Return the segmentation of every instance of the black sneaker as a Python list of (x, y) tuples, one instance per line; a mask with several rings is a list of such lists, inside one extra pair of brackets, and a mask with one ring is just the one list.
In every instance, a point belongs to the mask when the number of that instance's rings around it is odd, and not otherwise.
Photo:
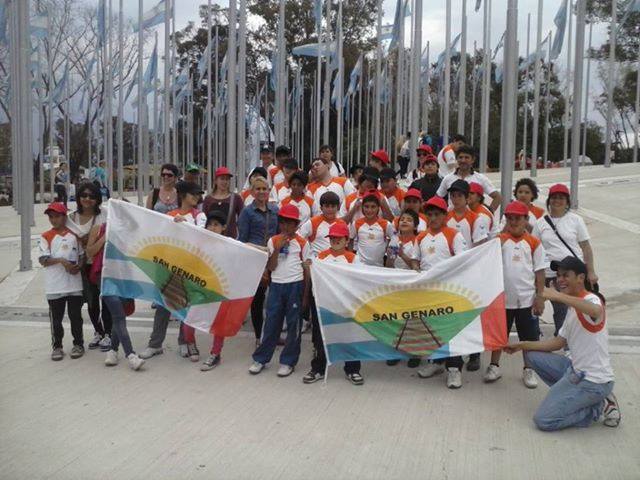
[(323, 373), (315, 372), (311, 369), (302, 379), (303, 383), (308, 384), (314, 383), (325, 378)]
[(349, 373), (351, 374), (346, 374), (346, 378), (354, 385), (363, 385), (364, 381), (364, 378), (359, 374), (361, 373)]
[(421, 363), (421, 359), (419, 358), (412, 358), (408, 360), (407, 365), (408, 368), (415, 368), (419, 367)]
[(394, 359), (396, 360), (387, 360), (386, 363), (388, 366), (392, 366), (396, 365), (401, 361), (398, 359)]
[(102, 339), (102, 336), (96, 332), (95, 331), (93, 339), (88, 343), (88, 348), (92, 350), (98, 348)]
[(83, 356), (85, 352), (84, 347), (79, 345), (74, 345), (70, 353), (70, 358), (75, 359), (79, 358)]
[(63, 359), (64, 355), (63, 349), (58, 347), (59, 348), (54, 348), (51, 354), (51, 359), (54, 361), (59, 361)]
[(201, 371), (207, 371), (211, 370), (220, 364), (220, 360), (221, 360), (219, 355), (211, 355), (208, 359), (204, 361), (200, 368)]
[(480, 369), (480, 354), (471, 354), (468, 362), (466, 365), (466, 370), (469, 371), (476, 371)]

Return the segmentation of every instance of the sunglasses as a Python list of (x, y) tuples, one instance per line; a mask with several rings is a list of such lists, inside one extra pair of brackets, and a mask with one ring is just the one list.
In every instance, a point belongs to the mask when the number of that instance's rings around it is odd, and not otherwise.
[(164, 177), (168, 178), (171, 178), (175, 176), (173, 173), (169, 173), (166, 172), (162, 173), (161, 172), (161, 177), (166, 178)]
[(418, 157), (423, 157), (427, 156), (427, 154), (422, 152), (418, 153), (417, 154)]
[(85, 192), (80, 194), (80, 198), (88, 198), (94, 200), (97, 198), (96, 196), (90, 193), (87, 193)]

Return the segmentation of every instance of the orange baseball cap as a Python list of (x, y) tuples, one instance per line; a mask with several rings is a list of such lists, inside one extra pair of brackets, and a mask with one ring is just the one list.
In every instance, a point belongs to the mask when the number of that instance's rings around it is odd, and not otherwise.
[(343, 222), (335, 222), (330, 228), (327, 237), (349, 237), (349, 229), (347, 225)]
[(424, 203), (424, 207), (425, 209), (429, 207), (430, 206), (432, 206), (444, 211), (446, 213), (448, 210), (447, 204), (443, 198), (436, 195), (432, 197)]
[(528, 207), (523, 203), (519, 201), (513, 201), (507, 205), (504, 212), (505, 215), (513, 215), (528, 216), (529, 212)]
[(66, 206), (63, 203), (59, 202), (52, 202), (54, 203), (50, 203), (44, 212), (46, 216), (47, 215), (51, 212), (57, 213), (62, 215), (66, 215), (68, 211)]
[(377, 150), (370, 153), (371, 156), (381, 161), (384, 165), (388, 165), (389, 163), (389, 157), (386, 151), (381, 149)]
[(294, 220), (299, 221), (299, 209), (294, 205), (288, 204), (281, 207), (278, 213), (279, 218), (280, 217)]

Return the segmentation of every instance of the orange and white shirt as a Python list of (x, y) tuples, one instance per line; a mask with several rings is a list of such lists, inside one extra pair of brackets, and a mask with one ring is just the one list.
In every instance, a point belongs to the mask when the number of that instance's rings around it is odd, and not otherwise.
[(359, 263), (356, 255), (352, 252), (345, 249), (345, 250), (341, 252), (337, 252), (329, 248), (329, 249), (324, 250), (318, 254), (317, 259), (319, 261), (327, 262), (332, 263), (338, 263), (355, 264)]
[(302, 237), (306, 239), (310, 242), (311, 246), (312, 255), (317, 256), (320, 252), (329, 248), (330, 246), (330, 241), (326, 236), (328, 235), (330, 227), (336, 222), (345, 223), (344, 221), (336, 217), (332, 222), (325, 219), (324, 215), (317, 215), (312, 217), (307, 221), (301, 224), (297, 233)]
[(485, 204), (479, 204), (475, 209), (471, 209), (478, 216), (476, 222), (484, 229), (488, 232), (488, 238), (490, 239), (495, 237), (498, 233), (497, 228), (497, 223), (492, 212)]
[(398, 187), (390, 194), (385, 193), (387, 192), (383, 192), (386, 199), (390, 208), (390, 209), (394, 216), (398, 216), (402, 210), (402, 205), (404, 198), (406, 192), (399, 187)]
[[(421, 213), (418, 213), (419, 221), (417, 228), (417, 232), (419, 233), (427, 230), (428, 223), (428, 219), (425, 214)], [(397, 216), (394, 218), (393, 225), (396, 232), (399, 232), (399, 222), (400, 216)]]
[(489, 234), (485, 224), (477, 221), (478, 215), (467, 208), (464, 213), (465, 214), (459, 215), (453, 210), (449, 211), (447, 215), (447, 226), (455, 229), (462, 234), (468, 246), (471, 247), (475, 244), (487, 239)]
[[(357, 190), (349, 195), (345, 198), (344, 209), (344, 215), (349, 212), (354, 208), (356, 208), (355, 205), (356, 202), (359, 198), (360, 193)], [(353, 215), (351, 220), (354, 221), (364, 217), (361, 209), (358, 209)], [(388, 200), (384, 196), (380, 198), (381, 203), (386, 202), (388, 207)], [(383, 214), (381, 206), (378, 216), (382, 218)]]
[(457, 165), (455, 152), (451, 144), (449, 144), (442, 148), (438, 154), (437, 161), (438, 159), (439, 172), (441, 176), (445, 176), (449, 173), (454, 171)]
[[(43, 233), (38, 241), (39, 258), (64, 259), (72, 263), (77, 264), (81, 256), (84, 252), (81, 244), (79, 240), (73, 232), (67, 228), (62, 229), (64, 230), (58, 231), (51, 229)], [(66, 271), (63, 265), (59, 264), (44, 267), (45, 287), (45, 294), (48, 296), (60, 296), (66, 294), (75, 294), (82, 295), (82, 277), (80, 273), (76, 274), (72, 274)]]
[(245, 189), (240, 194), (243, 200), (244, 206), (247, 206), (254, 202), (254, 198), (251, 189)]
[(416, 240), (416, 235), (403, 236), (395, 234), (389, 243), (389, 250), (391, 250), (390, 254), (394, 261), (394, 268), (401, 269), (412, 269), (411, 265), (408, 265), (399, 254), (400, 251), (406, 255), (410, 260), (417, 260), (418, 256)]
[(351, 223), (349, 227), (350, 233), (350, 238), (353, 239), (353, 245), (360, 262), (366, 265), (383, 266), (384, 262), (384, 257), (389, 240), (393, 237), (394, 233), (393, 227), (391, 223), (384, 219), (378, 218), (370, 221), (363, 217)]
[(285, 181), (285, 178), (283, 170), (275, 164), (271, 164), (267, 169), (268, 174), (270, 182), (270, 185), (276, 185), (280, 183)]
[(505, 303), (507, 309), (527, 308), (532, 306), (536, 295), (535, 280), (535, 273), (549, 266), (542, 244), (539, 239), (526, 232), (519, 238), (515, 237), (508, 233), (504, 232), (499, 235), (502, 246), (503, 268), (504, 277)]
[(341, 216), (345, 214), (345, 200), (347, 196), (356, 191), (355, 187), (351, 183), (346, 177), (333, 177), (327, 185), (317, 182), (310, 183), (307, 187), (307, 191), (314, 198), (314, 203), (312, 213), (317, 216), (321, 211), (320, 198), (326, 191), (331, 191), (337, 194), (340, 200), (340, 207), (339, 211)]
[(196, 209), (193, 210), (185, 214), (181, 213), (179, 209), (175, 209), (168, 212), (167, 211), (167, 215), (174, 217), (181, 215), (185, 220), (189, 224), (201, 227), (205, 227), (207, 218), (205, 214)]
[[(303, 270), (303, 262), (310, 257), (310, 249), (308, 241), (296, 234), (278, 254), (278, 262), (276, 267), (271, 274), (271, 278), (272, 282), (281, 284), (301, 281), (304, 279)], [(275, 250), (274, 245), (280, 242), (283, 235), (279, 234), (269, 238), (267, 245), (269, 255), (273, 254)]]
[(416, 238), (417, 251), (420, 262), (420, 269), (424, 271), (428, 270), (437, 264), (445, 260), (461, 253), (465, 251), (469, 248), (462, 234), (452, 228), (446, 226), (441, 228), (439, 232), (435, 233), (429, 229), (419, 234)]
[(273, 186), (270, 192), (270, 196), (269, 201), (276, 203), (280, 207), (282, 200), (291, 194), (291, 188), (287, 183), (283, 181)]
[(580, 295), (582, 299), (601, 307), (602, 311), (600, 317), (595, 320), (569, 306), (563, 326), (559, 330), (558, 335), (566, 339), (571, 355), (572, 368), (577, 372), (582, 372), (586, 380), (599, 384), (607, 383), (614, 380), (614, 373), (611, 365), (608, 344), (608, 333), (606, 325), (606, 312), (601, 300), (597, 295), (585, 291)]
[(280, 203), (280, 207), (290, 204), (295, 206), (298, 208), (300, 215), (299, 219), (301, 225), (309, 220), (311, 216), (311, 211), (313, 204), (313, 200), (310, 196), (306, 195), (301, 198), (296, 200), (289, 195), (283, 199)]
[(537, 220), (538, 219), (545, 215), (545, 211), (544, 209), (533, 204), (529, 204), (529, 210), (534, 216)]

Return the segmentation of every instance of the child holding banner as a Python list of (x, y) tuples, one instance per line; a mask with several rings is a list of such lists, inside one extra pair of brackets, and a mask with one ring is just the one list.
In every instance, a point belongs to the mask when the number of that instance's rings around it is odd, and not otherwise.
[(299, 211), (294, 205), (284, 205), (278, 212), (280, 233), (270, 238), (267, 244), (269, 258), (266, 269), (272, 273), (267, 302), (267, 315), (262, 336), (262, 341), (253, 354), (253, 363), (248, 370), (252, 374), (259, 374), (270, 361), (274, 353), (283, 323), (286, 319), (287, 325), (287, 335), (284, 347), (280, 356), (280, 367), (277, 373), (279, 377), (287, 377), (293, 372), (300, 355), (301, 311), (305, 309), (304, 297), (305, 282), (308, 286), (308, 260), (310, 252), (308, 241), (296, 233), (299, 223)]
[(394, 233), (393, 225), (388, 221), (379, 217), (381, 201), (381, 195), (379, 191), (375, 190), (371, 190), (362, 194), (362, 209), (363, 217), (355, 221), (350, 224), (350, 236), (353, 242), (353, 246), (360, 262), (367, 265), (378, 266), (382, 267), (387, 246)]

